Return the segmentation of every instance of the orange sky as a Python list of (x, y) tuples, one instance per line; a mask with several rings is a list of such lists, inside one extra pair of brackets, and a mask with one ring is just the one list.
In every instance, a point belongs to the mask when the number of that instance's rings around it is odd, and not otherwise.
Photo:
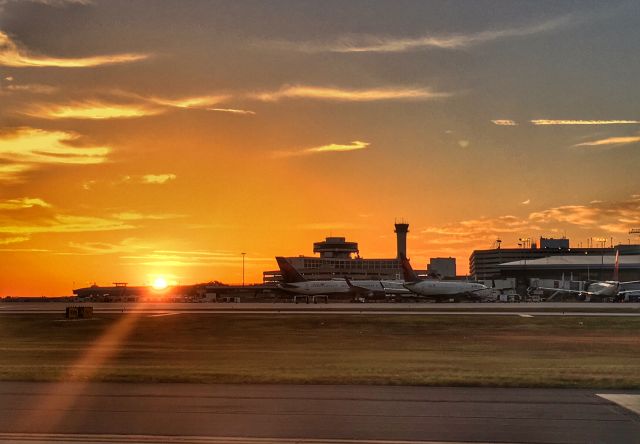
[(241, 282), (241, 252), (246, 252), (247, 281), (261, 282), (262, 271), (276, 268), (274, 255), (312, 254), (312, 243), (332, 234), (359, 242), (362, 257), (395, 256), (394, 217), (410, 220), (408, 247), (414, 266), (424, 268), (430, 257), (457, 256), (459, 274), (467, 273), (469, 253), (502, 238), (504, 247), (516, 245), (518, 238), (567, 235), (575, 247), (591, 237), (630, 243), (629, 229), (640, 226), (638, 81), (640, 66), (634, 46), (640, 27), (624, 1), (604, 9), (599, 2), (553, 4), (449, 3), (402, 2), (402, 8), (383, 2), (325, 2), (320, 10), (315, 2), (172, 2), (64, 1), (0, 2), (0, 295), (66, 295), (75, 287), (119, 281), (145, 285), (159, 275), (183, 284), (215, 280)]

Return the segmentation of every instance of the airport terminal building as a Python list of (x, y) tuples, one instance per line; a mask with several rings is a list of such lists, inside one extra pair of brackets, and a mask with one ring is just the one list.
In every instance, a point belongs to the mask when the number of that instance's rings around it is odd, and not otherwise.
[[(395, 231), (397, 239), (397, 254), (396, 258), (368, 259), (360, 258), (358, 243), (347, 241), (345, 237), (328, 237), (323, 241), (315, 242), (312, 251), (320, 256), (295, 256), (286, 258), (297, 271), (309, 280), (323, 280), (347, 277), (356, 280), (402, 279), (401, 263), (398, 257), (402, 254), (407, 255), (406, 238), (408, 231), (408, 223), (395, 223)], [(282, 278), (279, 270), (263, 272), (263, 282), (266, 284), (280, 282)]]
[(483, 280), (499, 279), (503, 276), (500, 265), (510, 262), (523, 261), (529, 262), (533, 260), (557, 256), (588, 256), (592, 257), (615, 256), (617, 249), (621, 255), (640, 254), (640, 245), (619, 245), (612, 248), (570, 248), (569, 239), (556, 239), (540, 238), (540, 244), (532, 244), (530, 248), (499, 248), (472, 251), (469, 261), (470, 275), (476, 279)]

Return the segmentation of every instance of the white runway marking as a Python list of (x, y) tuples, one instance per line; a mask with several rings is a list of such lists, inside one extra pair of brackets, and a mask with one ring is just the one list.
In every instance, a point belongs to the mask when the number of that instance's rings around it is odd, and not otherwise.
[[(144, 444), (174, 443), (187, 444), (445, 444), (439, 441), (376, 440), (342, 439), (309, 439), (299, 438), (295, 439), (279, 438), (223, 437), (185, 436), (127, 435), (53, 434), (9, 433), (0, 433), (0, 442), (25, 442), (33, 444), (42, 444), (54, 442), (59, 443), (87, 443), (98, 444), (111, 443)], [(453, 442), (447, 441), (447, 444), (469, 444), (464, 442)], [(487, 444), (489, 443), (474, 442), (474, 444)]]
[(158, 317), (169, 316), (173, 315), (182, 314), (179, 312), (166, 312), (168, 313), (164, 313), (154, 314), (147, 317)]
[(532, 318), (533, 316), (534, 315), (526, 314), (519, 314), (520, 317), (528, 318)]
[(601, 397), (617, 404), (640, 415), (640, 395), (624, 394), (597, 394), (597, 396)]

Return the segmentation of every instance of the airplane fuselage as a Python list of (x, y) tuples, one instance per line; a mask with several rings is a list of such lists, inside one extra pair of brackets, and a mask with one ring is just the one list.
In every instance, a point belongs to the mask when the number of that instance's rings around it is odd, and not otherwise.
[(346, 294), (350, 292), (350, 288), (345, 280), (329, 280), (325, 281), (308, 281), (292, 283), (283, 283), (278, 286), (283, 290), (295, 294), (312, 296), (313, 295), (321, 295)]
[(483, 284), (466, 282), (452, 281), (428, 280), (418, 281), (420, 282), (408, 283), (404, 286), (414, 293), (419, 295), (428, 297), (465, 295), (480, 299), (485, 298), (490, 296), (491, 290)]
[(404, 281), (399, 281), (363, 280), (351, 281), (356, 288), (351, 288), (345, 279), (333, 279), (331, 280), (326, 280), (308, 281), (292, 283), (284, 283), (279, 286), (282, 290), (295, 294), (306, 295), (326, 295), (339, 294), (356, 293), (360, 290), (374, 293), (397, 294), (404, 294), (409, 292), (403, 285)]
[(588, 285), (586, 289), (590, 294), (602, 297), (616, 297), (619, 291), (620, 283), (616, 281), (604, 281), (600, 282), (594, 282)]

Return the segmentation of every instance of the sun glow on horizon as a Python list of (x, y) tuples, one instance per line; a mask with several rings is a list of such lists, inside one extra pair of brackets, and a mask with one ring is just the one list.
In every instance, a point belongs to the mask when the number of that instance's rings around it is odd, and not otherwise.
[(154, 280), (152, 284), (152, 287), (157, 290), (162, 290), (167, 288), (168, 287), (168, 283), (165, 277), (163, 276), (159, 276), (154, 279)]

